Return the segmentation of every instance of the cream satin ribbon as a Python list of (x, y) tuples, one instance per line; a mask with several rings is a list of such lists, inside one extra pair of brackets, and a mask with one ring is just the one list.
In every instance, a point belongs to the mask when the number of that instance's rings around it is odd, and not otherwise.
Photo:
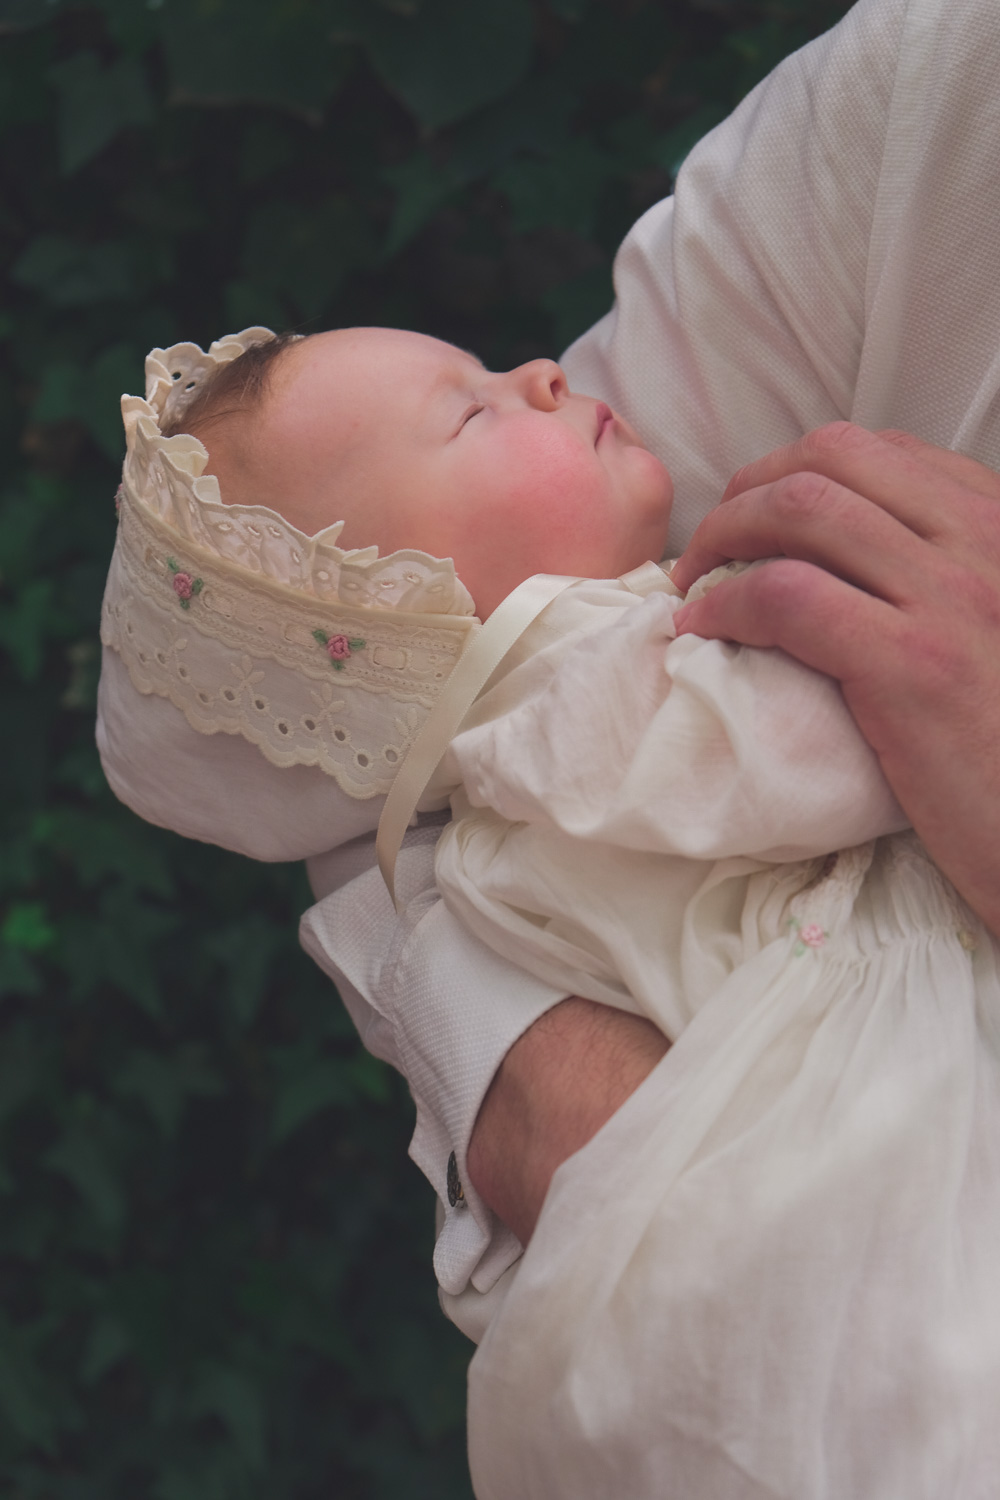
[(452, 671), (445, 688), (411, 746), (387, 796), (379, 822), (376, 841), (378, 866), (395, 905), (394, 872), (399, 849), (418, 803), (433, 774), (465, 716), (508, 651), (544, 608), (577, 578), (536, 574), (523, 582), (505, 598), (471, 640)]

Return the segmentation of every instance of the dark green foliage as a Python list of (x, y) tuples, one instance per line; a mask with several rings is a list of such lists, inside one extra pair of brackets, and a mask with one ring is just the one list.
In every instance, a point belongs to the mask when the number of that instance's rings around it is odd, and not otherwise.
[(784, 53), (838, 18), (839, 0), (181, 0), (0, 0), (0, 258), (6, 291), (0, 315), (0, 654), (3, 662), (0, 896), (0, 1493), (15, 1500), (441, 1500), (468, 1495), (461, 1422), (468, 1346), (438, 1315), (429, 1267), (432, 1197), (405, 1157), (411, 1110), (403, 1086), (362, 1052), (331, 988), (297, 951), (295, 926), (309, 895), (299, 870), (258, 867), (141, 825), (107, 793), (92, 743), (99, 599), (113, 537), (120, 392), (140, 390), (146, 348), (262, 322), (307, 329), (370, 321), (411, 325), (461, 342), (498, 366), (557, 350), (609, 305), (611, 253), (633, 218), (667, 190), (685, 152)]

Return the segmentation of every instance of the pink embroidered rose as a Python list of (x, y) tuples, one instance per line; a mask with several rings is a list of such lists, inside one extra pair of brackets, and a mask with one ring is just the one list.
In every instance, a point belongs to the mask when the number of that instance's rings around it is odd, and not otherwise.
[(337, 634), (330, 637), (326, 644), (327, 654), (335, 661), (344, 661), (352, 655), (352, 648), (349, 640), (344, 634)]
[(185, 601), (190, 599), (195, 591), (194, 586), (194, 581), (189, 573), (182, 571), (175, 571), (172, 577), (172, 586), (175, 592), (181, 600)]
[(824, 943), (826, 934), (818, 924), (813, 923), (803, 926), (799, 931), (798, 936), (800, 941), (811, 948), (820, 948)]

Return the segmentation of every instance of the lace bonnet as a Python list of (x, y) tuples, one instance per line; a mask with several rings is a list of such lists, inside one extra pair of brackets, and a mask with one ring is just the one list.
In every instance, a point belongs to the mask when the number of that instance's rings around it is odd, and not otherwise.
[[(449, 561), (408, 550), (380, 558), (376, 547), (344, 551), (336, 545), (343, 521), (308, 538), (267, 507), (223, 504), (217, 479), (204, 473), (208, 452), (193, 435), (164, 436), (161, 427), (176, 426), (207, 379), (250, 346), (273, 337), (268, 329), (251, 328), (202, 348), (189, 343), (152, 351), (146, 361), (146, 397), (122, 397), (127, 450), (118, 497), (118, 533), (104, 597), (101, 632), (104, 654), (97, 740), (113, 790), (149, 820), (265, 858), (300, 858), (376, 826), (379, 805), (369, 801), (389, 792), (399, 767), (479, 623), (471, 597)], [(298, 833), (258, 827), (263, 785), (266, 805), (278, 807), (273, 769), (311, 768), (279, 780), (282, 795), (300, 787), (326, 815), (305, 817)], [(222, 734), (240, 738), (247, 746), (205, 739)]]

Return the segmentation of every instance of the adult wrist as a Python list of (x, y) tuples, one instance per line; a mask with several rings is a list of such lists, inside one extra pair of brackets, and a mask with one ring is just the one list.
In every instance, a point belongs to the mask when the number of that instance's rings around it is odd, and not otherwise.
[(597, 1133), (661, 1060), (670, 1043), (647, 1019), (574, 996), (549, 1010), (518, 1038), (505, 1056), (483, 1100), (469, 1144), (466, 1164), (471, 1185), (525, 1245), (533, 1231), (554, 1171)]

